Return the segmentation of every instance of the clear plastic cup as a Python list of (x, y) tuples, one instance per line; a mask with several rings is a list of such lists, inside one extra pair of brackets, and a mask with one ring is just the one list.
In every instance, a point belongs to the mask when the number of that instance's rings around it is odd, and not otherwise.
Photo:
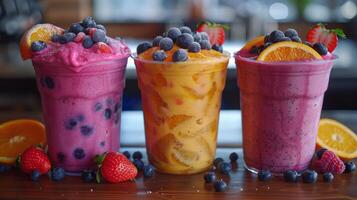
[(51, 160), (55, 166), (62, 167), (68, 172), (77, 173), (94, 166), (93, 158), (96, 154), (100, 154), (107, 151), (119, 151), (120, 121), (121, 117), (122, 99), (123, 90), (125, 85), (125, 70), (128, 57), (124, 57), (126, 58), (90, 63), (80, 67), (68, 66), (59, 64), (42, 62), (32, 62), (35, 70), (38, 89), (41, 95), (44, 122), (45, 122), (49, 154)]
[(191, 174), (200, 172), (210, 168), (215, 156), (218, 125), (222, 91), (225, 85), (227, 66), (230, 55), (228, 55), (214, 61), (192, 61), (173, 63), (175, 62), (159, 62), (144, 60), (138, 58), (134, 56), (137, 72), (139, 86), (141, 94), (145, 125), (146, 145), (149, 161), (161, 172), (173, 174)]
[(323, 101), (324, 93), (328, 86), (330, 72), (333, 65), (334, 59), (297, 62), (286, 62), (272, 63), (262, 62), (236, 55), (236, 61), (241, 102), (243, 133), (243, 144), (244, 160), (247, 168), (253, 172), (264, 169), (279, 174), (289, 170), (303, 171), (308, 167), (315, 151), (317, 132)]

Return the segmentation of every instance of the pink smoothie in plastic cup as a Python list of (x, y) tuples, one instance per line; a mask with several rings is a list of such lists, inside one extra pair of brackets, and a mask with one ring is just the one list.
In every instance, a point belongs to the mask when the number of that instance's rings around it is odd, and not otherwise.
[(238, 75), (238, 85), (240, 89), (241, 108), (242, 112), (243, 140), (244, 161), (248, 170), (255, 172), (262, 169), (269, 170), (274, 173), (279, 174), (289, 170), (301, 171), (306, 169), (309, 165), (315, 151), (318, 124), (320, 117), (324, 94), (328, 86), (330, 72), (333, 65), (333, 56), (325, 57), (325, 60), (318, 60), (295, 62), (261, 62), (249, 57), (247, 53), (242, 51), (237, 53), (235, 57)]
[(42, 98), (43, 115), (46, 127), (47, 139), (49, 150), (49, 155), (51, 160), (55, 166), (64, 168), (68, 172), (79, 172), (83, 170), (94, 166), (93, 159), (95, 155), (103, 153), (107, 151), (119, 151), (119, 142), (121, 111), (123, 89), (125, 84), (125, 70), (130, 51), (124, 42), (120, 40), (115, 40), (108, 37), (104, 48), (110, 48), (109, 51), (102, 52), (98, 44), (95, 42), (91, 48), (85, 48), (82, 43), (73, 41), (63, 44), (56, 42), (48, 42), (46, 48), (33, 54), (32, 60), (36, 75), (37, 85)]

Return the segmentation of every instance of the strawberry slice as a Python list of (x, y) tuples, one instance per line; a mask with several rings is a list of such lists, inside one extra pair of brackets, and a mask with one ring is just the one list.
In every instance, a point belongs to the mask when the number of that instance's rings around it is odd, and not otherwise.
[(198, 25), (197, 32), (205, 32), (208, 34), (211, 45), (212, 45), (216, 44), (221, 45), (224, 43), (225, 39), (225, 29), (228, 29), (228, 27), (224, 25), (220, 24), (217, 24), (212, 22), (204, 21)]
[(308, 31), (307, 36), (307, 41), (313, 44), (318, 43), (322, 43), (327, 47), (329, 52), (332, 53), (337, 46), (338, 42), (338, 36), (342, 38), (345, 38), (346, 36), (343, 31), (343, 30), (338, 28), (334, 29), (328, 29), (322, 24), (320, 23)]

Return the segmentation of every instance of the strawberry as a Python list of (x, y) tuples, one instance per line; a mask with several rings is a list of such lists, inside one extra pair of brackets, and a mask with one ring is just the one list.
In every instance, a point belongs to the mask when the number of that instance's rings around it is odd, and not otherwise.
[(125, 181), (134, 179), (135, 178), (137, 174), (137, 170), (135, 166), (128, 160), (126, 156), (120, 153), (114, 152), (110, 152), (102, 155), (97, 156), (96, 161), (97, 159), (97, 164), (99, 165), (99, 169), (97, 173), (97, 182), (100, 182), (100, 177), (101, 177), (108, 182), (113, 183), (117, 183)]
[(36, 170), (40, 172), (40, 174), (44, 174), (48, 172), (51, 168), (51, 164), (47, 155), (43, 149), (39, 147), (33, 146), (31, 146), (23, 152), (19, 158), (19, 165), (22, 171), (28, 174), (30, 174), (34, 171)]
[(103, 42), (99, 42), (94, 45), (96, 45), (98, 50), (96, 50), (100, 53), (110, 53), (108, 54), (112, 53), (112, 50), (110, 46)]
[(342, 38), (345, 38), (346, 36), (343, 32), (343, 30), (338, 28), (334, 29), (328, 29), (322, 24), (318, 24), (307, 32), (307, 41), (313, 44), (318, 43), (322, 43), (327, 47), (329, 52), (332, 53), (337, 46), (338, 42), (338, 36)]
[(218, 24), (211, 22), (206, 21), (204, 22), (203, 22), (198, 25), (197, 32), (205, 32), (208, 34), (211, 45), (212, 45), (216, 44), (221, 45), (224, 43), (225, 39), (225, 29), (229, 28), (228, 27), (224, 25)]
[(340, 174), (344, 172), (345, 168), (344, 162), (334, 153), (331, 151), (328, 150), (324, 151), (319, 160), (314, 161), (313, 166), (318, 172), (323, 173), (330, 172), (334, 174)]
[(81, 43), (83, 40), (85, 36), (85, 33), (81, 32), (80, 31), (74, 39), (74, 42), (79, 43)]

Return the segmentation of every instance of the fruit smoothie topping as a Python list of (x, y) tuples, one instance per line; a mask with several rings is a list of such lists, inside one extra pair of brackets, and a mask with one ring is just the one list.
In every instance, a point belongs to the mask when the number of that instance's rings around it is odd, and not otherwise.
[(335, 29), (329, 30), (323, 24), (318, 24), (310, 30), (307, 35), (307, 39), (304, 43), (296, 30), (290, 28), (284, 31), (276, 30), (265, 36), (260, 36), (251, 40), (239, 51), (239, 55), (246, 57), (252, 57), (259, 61), (272, 62), (297, 61), (320, 60), (333, 59), (334, 57), (332, 53), (336, 47), (338, 42), (338, 35), (344, 39), (345, 35), (341, 29)]
[(107, 36), (106, 30), (104, 26), (96, 23), (92, 17), (88, 17), (80, 22), (71, 25), (68, 30), (64, 30), (51, 24), (39, 24), (32, 27), (29, 31), (25, 33), (21, 40), (20, 46), (22, 58), (25, 59), (31, 58), (34, 62), (48, 62), (67, 65), (70, 66), (81, 66), (91, 62), (115, 59), (127, 57), (130, 55), (130, 50), (126, 44), (120, 39), (113, 39)]
[(144, 42), (138, 45), (137, 52), (139, 58), (147, 60), (171, 62), (177, 62), (220, 59), (220, 58), (224, 57), (222, 45), (224, 42), (224, 27), (225, 26), (208, 22), (204, 22), (199, 25), (196, 32), (192, 32), (190, 28), (185, 26), (179, 28), (175, 27), (170, 28), (161, 36), (156, 36), (152, 42)]

